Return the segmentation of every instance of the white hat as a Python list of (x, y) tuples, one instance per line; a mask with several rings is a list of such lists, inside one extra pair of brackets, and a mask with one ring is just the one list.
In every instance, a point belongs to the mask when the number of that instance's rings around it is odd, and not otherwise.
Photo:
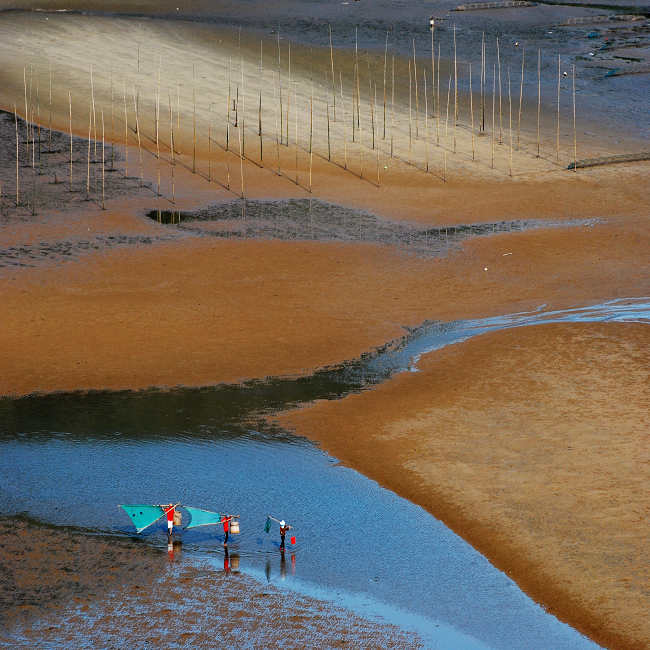
[(280, 525), (284, 527), (285, 526), (285, 522), (283, 519), (281, 522), (280, 520)]

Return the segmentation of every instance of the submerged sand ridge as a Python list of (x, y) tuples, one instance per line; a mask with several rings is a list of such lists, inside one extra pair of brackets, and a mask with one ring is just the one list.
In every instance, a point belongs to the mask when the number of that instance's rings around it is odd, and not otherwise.
[(428, 355), (420, 364), (420, 373), (405, 373), (373, 390), (335, 402), (326, 401), (279, 417), (279, 423), (320, 442), (330, 453), (436, 514), (511, 575), (530, 594), (604, 646), (644, 648), (650, 632), (646, 621), (648, 568), (644, 561), (645, 527), (650, 507), (644, 487), (648, 480), (648, 355), (649, 331), (647, 324), (603, 324), (553, 324), (491, 333)]

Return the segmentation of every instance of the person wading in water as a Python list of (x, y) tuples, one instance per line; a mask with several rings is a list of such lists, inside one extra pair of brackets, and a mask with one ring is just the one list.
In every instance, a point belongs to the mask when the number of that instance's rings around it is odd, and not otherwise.
[(285, 548), (285, 538), (287, 531), (291, 529), (292, 528), (290, 525), (286, 524), (284, 520), (280, 520), (280, 529), (281, 541), (280, 548), (283, 549)]
[(229, 537), (230, 523), (234, 516), (232, 515), (222, 515), (221, 522), (223, 526), (224, 534), (224, 546), (226, 546), (228, 542)]

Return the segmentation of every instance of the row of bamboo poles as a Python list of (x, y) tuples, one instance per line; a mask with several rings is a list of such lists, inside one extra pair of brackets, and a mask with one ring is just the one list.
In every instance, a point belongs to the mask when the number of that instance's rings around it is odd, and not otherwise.
[[(290, 41), (284, 49), (278, 32), (272, 56), (278, 59), (271, 65), (265, 64), (264, 43), (260, 41), (259, 64), (244, 64), (240, 30), (237, 56), (218, 62), (226, 91), (216, 98), (209, 78), (208, 84), (197, 83), (197, 62), (191, 65), (191, 106), (187, 106), (189, 96), (187, 78), (162, 80), (162, 53), (149, 71), (143, 72), (139, 46), (134, 80), (124, 79), (118, 88), (110, 71), (110, 107), (106, 95), (98, 108), (94, 66), (89, 67), (87, 106), (74, 110), (88, 115), (88, 139), (85, 192), (90, 195), (90, 165), (99, 162), (98, 149), (101, 145), (101, 206), (105, 206), (105, 165), (114, 168), (113, 146), (109, 162), (105, 156), (106, 139), (123, 146), (123, 172), (128, 178), (130, 169), (137, 168), (140, 184), (144, 184), (144, 152), (156, 157), (156, 195), (162, 196), (162, 173), (167, 168), (167, 200), (176, 203), (176, 166), (191, 157), (191, 173), (198, 173), (197, 147), (207, 149), (207, 179), (244, 198), (246, 187), (244, 161), (267, 168), (312, 192), (314, 155), (378, 186), (391, 158), (447, 180), (447, 154), (495, 167), (498, 147), (507, 146), (509, 177), (522, 170), (523, 158), (513, 161), (513, 152), (523, 152), (533, 158), (542, 158), (541, 121), (542, 117), (541, 50), (537, 50), (536, 140), (532, 150), (522, 145), (521, 133), (527, 56), (521, 48), (521, 64), (514, 79), (509, 66), (503, 71), (499, 38), (495, 42), (495, 59), (489, 69), (486, 37), (482, 37), (478, 85), (471, 64), (458, 60), (455, 27), (449, 59), (444, 59), (432, 25), (429, 58), (418, 57), (414, 38), (407, 63), (389, 51), (389, 32), (386, 36), (383, 57), (361, 59), (356, 31), (354, 49), (345, 56), (335, 52), (329, 27), (329, 67), (325, 78), (295, 73)], [(33, 67), (23, 73), (26, 140), (32, 168), (36, 168), (36, 141), (41, 148), (40, 126), (43, 122), (38, 82), (33, 93)], [(558, 54), (555, 160), (561, 160), (561, 108), (562, 62)], [(68, 91), (69, 189), (73, 190), (73, 95)], [(577, 160), (575, 68), (571, 67), (573, 162)], [(13, 105), (16, 121), (16, 206), (20, 203), (18, 107)], [(49, 64), (47, 109), (51, 139), (53, 68)], [(217, 175), (214, 162), (218, 149), (226, 153), (221, 173)], [(459, 94), (460, 81), (466, 81), (467, 95), (464, 109)], [(459, 134), (469, 132), (463, 153), (459, 149)], [(191, 146), (183, 141), (191, 118)], [(408, 101), (404, 99), (406, 68), (408, 68)], [(489, 153), (485, 155), (479, 142), (489, 140)], [(137, 145), (137, 161), (130, 160), (129, 151)], [(287, 164), (287, 152), (293, 146), (295, 159)], [(204, 106), (197, 114), (197, 100)]]

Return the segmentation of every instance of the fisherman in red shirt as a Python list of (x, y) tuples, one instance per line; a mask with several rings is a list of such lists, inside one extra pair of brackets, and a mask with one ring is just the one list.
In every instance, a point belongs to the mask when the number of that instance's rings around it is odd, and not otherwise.
[(280, 548), (283, 549), (285, 548), (285, 540), (286, 532), (292, 528), (290, 525), (286, 524), (284, 520), (280, 520), (280, 529), (281, 541)]
[(167, 504), (162, 507), (166, 514), (167, 518), (168, 536), (171, 541), (173, 531), (174, 521), (175, 508), (174, 504)]
[(222, 515), (221, 521), (219, 522), (223, 524), (224, 536), (224, 546), (226, 546), (228, 542), (230, 525), (229, 522), (233, 519), (234, 515)]

